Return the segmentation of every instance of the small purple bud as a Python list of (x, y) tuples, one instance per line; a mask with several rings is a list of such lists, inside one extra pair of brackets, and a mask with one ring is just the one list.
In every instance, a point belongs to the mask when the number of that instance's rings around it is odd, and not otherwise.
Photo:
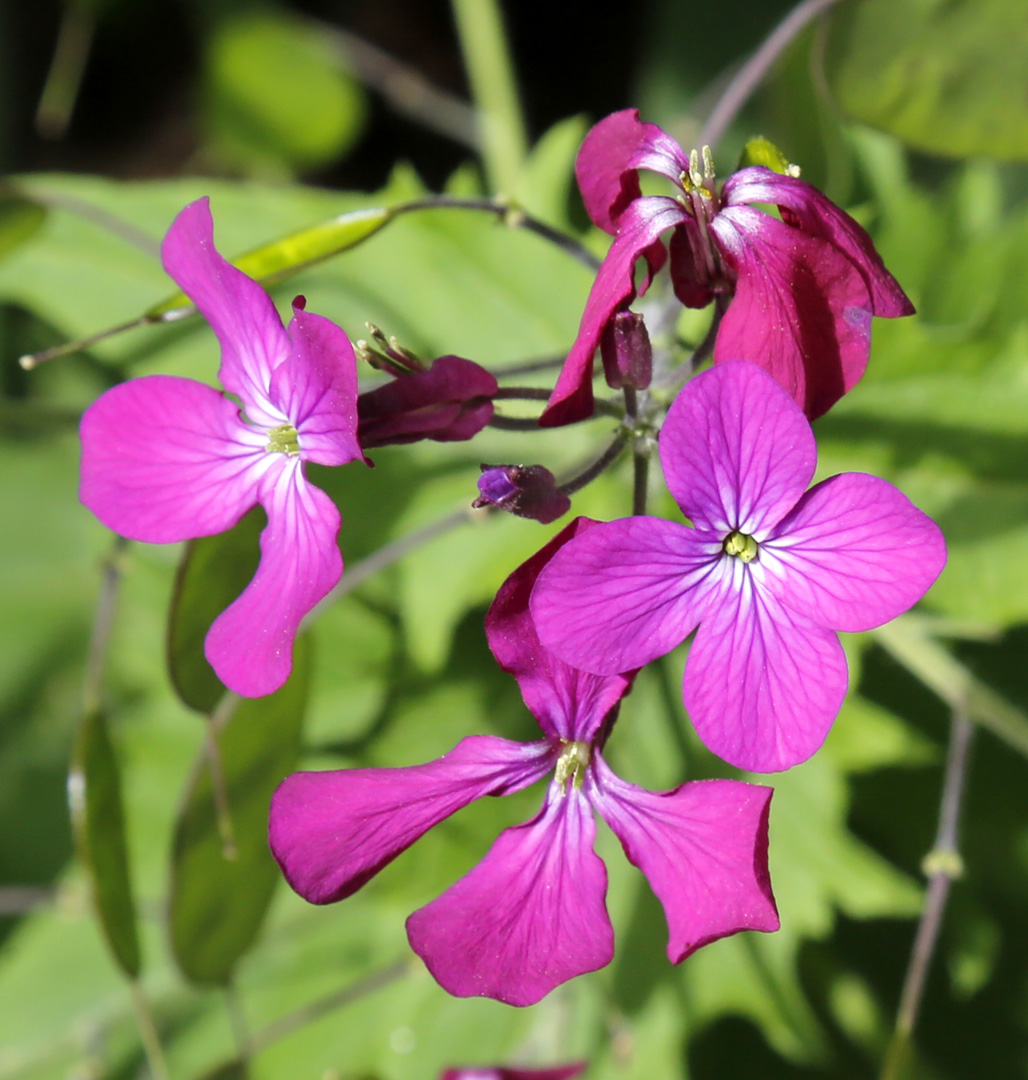
[(569, 496), (560, 490), (552, 473), (542, 465), (483, 465), (478, 484), (480, 495), (472, 505), (476, 507), (492, 505), (518, 516), (532, 519), (544, 524), (549, 524), (570, 510), (571, 502)]
[(646, 326), (642, 315), (627, 310), (617, 312), (604, 328), (600, 342), (600, 348), (607, 384), (614, 389), (627, 388), (644, 389), (649, 386), (652, 374), (652, 351)]

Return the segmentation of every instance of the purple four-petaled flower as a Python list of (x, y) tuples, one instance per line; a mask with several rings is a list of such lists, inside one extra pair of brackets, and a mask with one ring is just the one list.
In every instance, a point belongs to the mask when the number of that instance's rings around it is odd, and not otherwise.
[[(615, 237), (591, 290), (577, 336), (540, 423), (551, 427), (592, 415), (592, 358), (612, 319), (644, 288), (668, 258), (675, 294), (685, 306), (700, 308), (717, 298), (727, 306), (714, 343), (714, 360), (750, 359), (764, 367), (814, 419), (858, 382), (868, 360), (872, 315), (891, 317), (913, 314), (913, 306), (883, 264), (865, 230), (809, 183), (756, 165), (738, 171), (717, 191), (708, 157), (703, 168), (657, 125), (640, 122), (637, 111), (629, 108), (606, 117), (589, 132), (577, 158), (576, 171), (586, 209), (594, 223)], [(638, 176), (640, 168), (664, 175), (680, 189), (676, 196), (642, 196)], [(647, 275), (637, 290), (634, 267), (641, 256), (646, 260)], [(781, 221), (755, 208), (754, 204), (777, 204)], [(667, 251), (660, 238), (672, 230)]]
[(186, 206), (171, 226), (161, 249), (165, 268), (208, 321), (221, 344), (220, 382), (243, 406), (213, 388), (188, 378), (154, 375), (131, 380), (109, 390), (88, 408), (82, 419), (81, 501), (107, 526), (130, 539), (165, 544), (229, 530), (257, 503), (267, 512), (259, 568), (249, 586), (214, 622), (205, 641), (205, 654), (224, 685), (245, 696), (263, 696), (281, 687), (291, 671), (293, 640), (301, 619), (339, 580), (343, 567), (337, 541), (341, 517), (330, 497), (305, 479), (304, 462), (335, 466), (364, 458), (357, 441), (357, 379), (354, 352), (344, 332), (329, 320), (305, 311), (303, 298), (297, 298), (287, 331), (265, 290), (217, 253), (207, 198)]
[(698, 627), (685, 670), (683, 701), (700, 736), (709, 748), (737, 767), (759, 771), (782, 770), (805, 760), (820, 747), (843, 700), (848, 680), (845, 657), (835, 631), (861, 631), (874, 628), (910, 608), (930, 586), (946, 564), (945, 543), (940, 529), (892, 485), (871, 475), (848, 473), (831, 477), (804, 493), (815, 472), (816, 448), (810, 424), (792, 398), (768, 375), (751, 363), (736, 360), (714, 367), (687, 384), (670, 409), (658, 441), (667, 486), (693, 527), (644, 515), (601, 524), (565, 546), (542, 572), (530, 606), (542, 643), (567, 662), (598, 675), (637, 668), (671, 650)]
[(730, 780), (692, 781), (664, 794), (649, 792), (617, 778), (601, 756), (620, 701), (630, 688), (634, 673), (594, 676), (572, 668), (541, 647), (528, 610), (528, 600), (539, 572), (567, 540), (600, 531), (590, 519), (579, 518), (508, 578), (486, 616), (489, 644), (502, 667), (517, 677), (525, 700), (543, 730), (544, 739), (526, 745), (491, 736), (469, 736), (439, 760), (420, 766), (295, 773), (285, 780), (272, 798), (269, 845), (293, 888), (312, 903), (328, 903), (351, 895), (431, 827), (480, 796), (510, 794), (553, 772), (541, 812), (530, 822), (503, 832), (482, 862), (439, 897), (408, 918), (409, 942), (444, 989), (458, 996), (487, 996), (515, 1005), (531, 1005), (565, 980), (608, 964), (613, 955), (613, 932), (605, 907), (606, 869), (593, 850), (595, 809), (617, 835), (630, 861), (643, 870), (664, 908), (669, 927), (668, 958), (675, 964), (707, 942), (744, 929), (773, 930), (779, 926), (767, 870), (767, 819), (771, 789)]

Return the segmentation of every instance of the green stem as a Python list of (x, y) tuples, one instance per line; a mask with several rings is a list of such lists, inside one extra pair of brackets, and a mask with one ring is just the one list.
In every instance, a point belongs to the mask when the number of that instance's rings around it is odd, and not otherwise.
[(527, 151), (525, 126), (499, 5), (495, 0), (452, 0), (452, 8), (473, 97), (480, 118), (482, 151), (489, 187), (492, 191), (512, 191), (518, 180)]
[(136, 1013), (137, 1021), (152, 1080), (170, 1080), (165, 1058), (151, 1009), (139, 983), (131, 979), (130, 984), (134, 1009)]
[(880, 1080), (891, 1080), (900, 1075), (920, 1010), (927, 976), (935, 949), (952, 882), (962, 874), (962, 862), (958, 845), (959, 826), (971, 747), (975, 726), (966, 715), (956, 711), (952, 720), (949, 747), (935, 844), (923, 863), (928, 882), (925, 900), (901, 994), (894, 1031), (885, 1056)]

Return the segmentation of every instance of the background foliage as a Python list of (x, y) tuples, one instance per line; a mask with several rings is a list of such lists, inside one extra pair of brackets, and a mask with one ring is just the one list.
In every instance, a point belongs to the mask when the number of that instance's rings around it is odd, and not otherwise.
[[(888, 477), (943, 525), (951, 562), (919, 611), (885, 633), (848, 639), (854, 689), (821, 755), (774, 780), (771, 868), (784, 929), (717, 942), (675, 969), (666, 964), (662, 913), (609, 834), (601, 834), (619, 950), (610, 969), (573, 981), (530, 1010), (449, 998), (408, 954), (402, 921), (476, 862), (499, 830), (534, 813), (537, 791), (475, 805), (443, 824), (344, 905), (312, 909), (282, 887), (263, 841), (267, 795), (290, 769), (428, 761), (473, 731), (530, 739), (533, 722), (485, 649), (481, 616), (501, 580), (555, 530), (512, 518), (465, 522), (360, 584), (316, 619), (293, 680), (275, 697), (228, 712), (197, 651), (217, 588), (231, 590), (253, 548), (254, 521), (189, 550), (117, 545), (77, 502), (77, 415), (101, 390), (126, 376), (162, 371), (211, 381), (218, 357), (212, 334), (197, 320), (137, 329), (24, 373), (18, 356), (136, 317), (170, 294), (155, 245), (185, 202), (210, 193), (222, 251), (237, 253), (349, 210), (393, 205), (435, 189), (469, 196), (502, 192), (601, 253), (572, 187), (573, 154), (590, 121), (631, 103), (690, 145), (733, 64), (759, 43), (788, 4), (648, 2), (608, 20), (561, 26), (551, 5), (521, 0), (504, 8), (527, 116), (527, 158), (519, 162), (517, 130), (500, 131), (519, 168), (502, 175), (476, 155), (458, 39), (444, 3), (256, 4), (71, 0), (7, 11), (0, 232), (4, 644), (0, 658), (0, 1080), (125, 1079), (145, 1074), (144, 1041), (159, 1037), (173, 1078), (432, 1077), (452, 1062), (591, 1060), (590, 1078), (861, 1078), (879, 1075), (923, 894), (920, 862), (932, 845), (951, 710), (964, 709), (985, 729), (975, 743), (961, 845), (967, 872), (954, 889), (915, 1044), (898, 1075), (927, 1079), (1026, 1076), (1028, 663), (1028, 46), (1017, 0), (868, 0), (844, 4), (794, 43), (716, 152), (725, 175), (747, 136), (760, 131), (872, 231), (885, 260), (920, 309), (916, 319), (878, 322), (868, 377), (817, 425), (821, 475), (860, 469)], [(396, 218), (365, 243), (274, 288), (281, 309), (296, 292), (358, 337), (369, 320), (426, 356), (458, 352), (494, 369), (567, 351), (590, 283), (589, 273), (559, 250), (486, 214), (428, 211)], [(347, 567), (472, 500), (479, 461), (540, 460), (558, 472), (586, 460), (610, 434), (610, 420), (554, 433), (485, 432), (469, 445), (383, 448), (372, 470), (312, 471), (341, 506)], [(642, 674), (609, 750), (618, 774), (653, 788), (732, 772), (699, 746), (680, 711), (681, 651)], [(605, 518), (629, 512), (630, 476), (615, 471), (575, 497), (575, 511)], [(377, 46), (449, 95), (424, 105), (373, 70)], [(109, 647), (90, 661), (89, 638), (105, 575), (120, 579)], [(210, 741), (220, 746), (232, 835), (211, 787)], [(658, 479), (652, 483), (653, 512), (674, 513)], [(694, 339), (705, 317), (688, 314), (678, 330)], [(138, 1020), (145, 995), (155, 1030)]]

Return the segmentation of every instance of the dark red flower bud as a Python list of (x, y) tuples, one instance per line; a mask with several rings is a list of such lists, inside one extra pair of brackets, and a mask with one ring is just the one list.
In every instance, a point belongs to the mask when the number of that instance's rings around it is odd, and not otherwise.
[(429, 369), (400, 375), (386, 385), (359, 395), (357, 402), (359, 425), (357, 439), (364, 450), (391, 444), (403, 444), (425, 439), (437, 441), (463, 441), (471, 438), (489, 422), (493, 413), (492, 398), (498, 388), (495, 377), (479, 365), (469, 360), (449, 355), (438, 358)]
[(480, 495), (472, 505), (476, 507), (492, 505), (518, 516), (532, 519), (544, 524), (552, 522), (567, 512), (572, 504), (569, 496), (560, 490), (552, 473), (542, 465), (505, 465), (491, 466), (483, 465), (478, 484)]
[(627, 310), (617, 312), (605, 327), (600, 340), (600, 348), (606, 380), (609, 386), (615, 389), (626, 387), (644, 389), (649, 386), (652, 375), (652, 351), (646, 326), (642, 315)]

